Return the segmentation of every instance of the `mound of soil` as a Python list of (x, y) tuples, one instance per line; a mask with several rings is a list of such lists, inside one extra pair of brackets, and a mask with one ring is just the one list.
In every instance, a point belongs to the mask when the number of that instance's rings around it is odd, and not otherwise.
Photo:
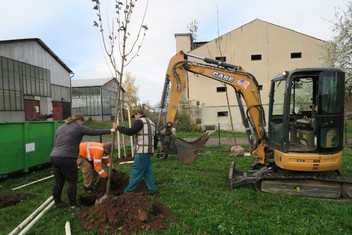
[[(104, 192), (94, 195), (80, 195), (79, 201), (84, 205), (90, 207), (77, 216), (85, 228), (98, 230), (100, 234), (104, 234), (108, 232), (127, 234), (135, 233), (139, 231), (164, 229), (169, 227), (168, 222), (171, 220), (168, 208), (161, 204), (162, 203), (153, 202), (153, 196), (146, 194), (147, 188), (142, 180), (140, 184), (134, 193), (123, 193), (124, 188), (127, 186), (129, 179), (123, 172), (112, 174), (110, 195), (99, 203), (95, 204), (95, 200), (103, 196)], [(99, 189), (103, 189), (105, 185), (100, 185)]]
[(1, 195), (0, 198), (0, 208), (2, 208), (14, 205), (20, 202), (29, 198), (30, 196), (30, 194), (24, 193), (15, 193), (17, 194)]
[(139, 231), (148, 230), (155, 230), (168, 228), (168, 209), (164, 206), (158, 203), (151, 202), (150, 198), (142, 193), (128, 193), (118, 196), (110, 195), (100, 203), (94, 205), (82, 213), (77, 218), (81, 220), (84, 227), (90, 229), (98, 229), (99, 233), (104, 234), (108, 232), (121, 232), (124, 234), (131, 234)]

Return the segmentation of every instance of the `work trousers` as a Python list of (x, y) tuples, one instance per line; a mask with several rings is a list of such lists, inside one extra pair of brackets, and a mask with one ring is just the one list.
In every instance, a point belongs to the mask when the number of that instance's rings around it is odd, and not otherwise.
[(151, 158), (152, 154), (144, 153), (136, 153), (134, 157), (134, 162), (131, 170), (130, 175), (129, 185), (125, 188), (124, 192), (133, 192), (136, 188), (140, 182), (143, 177), (149, 192), (154, 193), (156, 192), (156, 188), (153, 170), (152, 171)]
[(67, 194), (70, 206), (75, 206), (76, 204), (77, 186), (78, 172), (76, 158), (68, 157), (51, 157), (52, 170), (53, 172), (55, 182), (53, 188), (53, 196), (55, 204), (62, 202), (61, 199), (62, 191), (66, 180), (68, 184), (67, 187)]
[(98, 183), (100, 179), (100, 178), (99, 174), (95, 171), (93, 164), (93, 162), (90, 162), (86, 159), (80, 156), (79, 156), (77, 160), (77, 164), (78, 166), (82, 171), (84, 187), (87, 188), (94, 188)]

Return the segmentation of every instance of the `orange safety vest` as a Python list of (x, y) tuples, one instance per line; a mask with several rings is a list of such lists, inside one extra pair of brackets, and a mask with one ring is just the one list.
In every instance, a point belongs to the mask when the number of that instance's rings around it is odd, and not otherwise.
[[(107, 177), (107, 173), (105, 171), (102, 166), (102, 161), (109, 168), (110, 164), (109, 156), (104, 156), (104, 144), (95, 142), (85, 142), (80, 144), (79, 151), (79, 156), (80, 156), (86, 159), (90, 162), (93, 162), (93, 165), (95, 170), (101, 177), (105, 179)], [(113, 165), (111, 169), (115, 169)]]

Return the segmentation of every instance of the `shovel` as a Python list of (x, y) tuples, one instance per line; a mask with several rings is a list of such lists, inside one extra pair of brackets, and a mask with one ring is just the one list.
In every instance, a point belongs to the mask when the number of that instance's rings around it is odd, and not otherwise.
[(100, 198), (96, 199), (95, 204), (99, 204), (103, 201), (108, 197), (105, 193), (104, 196)]

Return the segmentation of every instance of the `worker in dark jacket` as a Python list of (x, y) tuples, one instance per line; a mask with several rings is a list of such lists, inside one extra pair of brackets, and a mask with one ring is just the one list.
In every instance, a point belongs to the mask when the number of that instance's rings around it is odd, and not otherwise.
[(60, 207), (65, 204), (61, 201), (61, 195), (65, 181), (68, 181), (67, 194), (69, 202), (69, 209), (73, 210), (76, 209), (77, 180), (78, 178), (77, 158), (79, 153), (79, 145), (82, 139), (83, 135), (98, 135), (114, 133), (117, 126), (114, 122), (112, 129), (93, 129), (82, 126), (84, 119), (83, 115), (79, 114), (74, 114), (73, 116), (67, 119), (66, 123), (57, 129), (53, 149), (50, 155), (51, 159), (52, 169), (55, 181), (53, 189), (53, 195), (54, 201), (57, 207)]
[(129, 184), (124, 190), (124, 192), (133, 192), (143, 177), (148, 190), (148, 194), (156, 194), (156, 189), (155, 180), (150, 159), (157, 145), (157, 137), (155, 134), (155, 125), (149, 118), (145, 116), (142, 110), (134, 111), (132, 117), (136, 118), (131, 128), (124, 127), (122, 126), (118, 126), (117, 129), (119, 132), (130, 136), (134, 134), (135, 151), (134, 162), (130, 173), (130, 177)]

